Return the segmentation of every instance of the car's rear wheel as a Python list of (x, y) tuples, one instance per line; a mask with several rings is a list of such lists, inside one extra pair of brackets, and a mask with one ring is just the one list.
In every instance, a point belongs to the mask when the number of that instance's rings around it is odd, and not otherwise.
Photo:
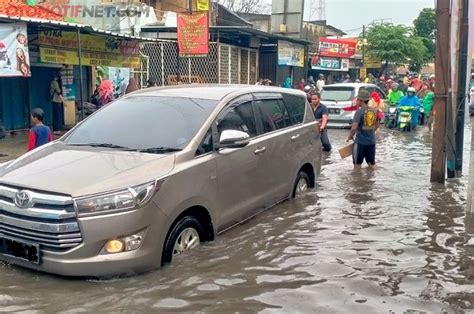
[(202, 237), (203, 233), (203, 229), (201, 225), (197, 219), (191, 216), (186, 216), (179, 221), (172, 229), (165, 244), (164, 252), (163, 253), (162, 264), (170, 263), (174, 257), (196, 248), (201, 242)]
[(293, 191), (293, 197), (297, 197), (307, 192), (310, 187), (310, 181), (309, 177), (305, 172), (301, 171), (298, 175), (297, 179), (296, 179)]

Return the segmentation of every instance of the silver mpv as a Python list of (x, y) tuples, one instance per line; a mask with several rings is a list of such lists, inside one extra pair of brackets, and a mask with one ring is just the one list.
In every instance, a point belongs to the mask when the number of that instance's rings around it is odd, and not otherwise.
[(215, 235), (294, 195), (313, 187), (320, 171), (321, 147), (317, 124), (304, 93), (277, 88), (217, 85), (191, 86), (146, 89), (128, 95), (103, 108), (74, 128), (59, 140), (39, 148), (13, 161), (0, 165), (0, 260), (32, 269), (67, 276), (105, 277), (146, 272), (169, 262), (177, 255), (213, 239)]

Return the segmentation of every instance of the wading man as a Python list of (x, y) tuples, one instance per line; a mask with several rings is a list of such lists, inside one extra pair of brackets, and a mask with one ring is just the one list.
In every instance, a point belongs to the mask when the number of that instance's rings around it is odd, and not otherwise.
[(313, 110), (315, 118), (319, 123), (320, 125), (321, 142), (322, 142), (323, 151), (329, 152), (332, 148), (328, 135), (327, 130), (328, 116), (328, 112), (327, 107), (320, 103), (320, 93), (314, 91), (311, 95), (311, 106)]
[(354, 140), (354, 136), (356, 135), (354, 146), (353, 155), (354, 170), (360, 170), (363, 162), (365, 160), (372, 171), (375, 167), (376, 143), (375, 131), (378, 129), (379, 125), (376, 111), (368, 106), (371, 96), (367, 90), (361, 89), (357, 97), (357, 104), (360, 108), (354, 116), (352, 127), (347, 141)]

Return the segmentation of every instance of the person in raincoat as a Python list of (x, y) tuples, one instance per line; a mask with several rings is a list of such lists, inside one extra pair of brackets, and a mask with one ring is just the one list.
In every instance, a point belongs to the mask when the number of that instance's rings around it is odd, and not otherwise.
[(417, 95), (416, 96), (416, 91), (414, 87), (409, 87), (407, 90), (407, 95), (400, 99), (399, 107), (407, 106), (412, 107), (414, 107), (414, 110), (412, 110), (412, 114), (411, 129), (415, 129), (419, 122), (420, 102), (420, 101)]
[(387, 97), (389, 103), (394, 105), (398, 105), (400, 101), (404, 96), (404, 93), (400, 90), (399, 89), (399, 84), (397, 83), (393, 83), (391, 87), (391, 89)]
[(425, 117), (427, 117), (428, 121), (428, 126), (429, 130), (431, 130), (434, 119), (434, 112), (432, 111), (434, 103), (434, 93), (430, 91), (423, 99), (422, 101), (422, 105), (424, 110)]
[(283, 88), (291, 88), (291, 78), (289, 77), (287, 77), (282, 85)]

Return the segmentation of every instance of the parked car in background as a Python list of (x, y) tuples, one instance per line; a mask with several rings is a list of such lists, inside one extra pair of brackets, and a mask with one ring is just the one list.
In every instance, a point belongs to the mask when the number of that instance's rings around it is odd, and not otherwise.
[(321, 103), (325, 105), (328, 109), (328, 116), (329, 120), (328, 127), (349, 128), (351, 127), (354, 115), (358, 108), (356, 104), (356, 97), (360, 89), (363, 88), (367, 89), (371, 93), (376, 91), (384, 102), (386, 99), (386, 94), (377, 86), (372, 84), (354, 83), (339, 83), (341, 84), (325, 85), (321, 94)]
[(318, 124), (303, 92), (280, 88), (221, 85), (184, 85), (180, 87), (151, 88), (126, 95), (91, 115), (59, 140), (41, 147), (15, 160), (0, 166), (0, 260), (36, 270), (67, 276), (88, 276), (99, 277), (146, 272), (169, 262), (176, 256), (214, 238), (220, 232), (314, 186), (321, 167), (321, 147)]

